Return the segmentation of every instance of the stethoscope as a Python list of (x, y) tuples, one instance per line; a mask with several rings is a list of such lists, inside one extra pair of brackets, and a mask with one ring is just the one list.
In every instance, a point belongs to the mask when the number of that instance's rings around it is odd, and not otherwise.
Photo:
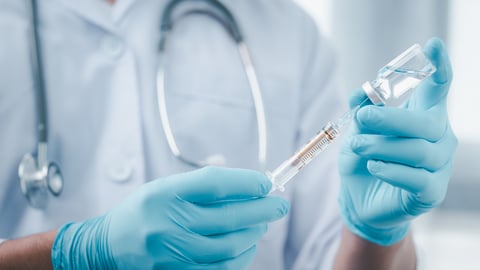
[[(164, 61), (168, 36), (173, 28), (173, 12), (181, 3), (188, 2), (206, 3), (210, 9), (196, 7), (184, 10), (176, 19), (196, 14), (206, 15), (219, 22), (225, 29), (235, 42), (242, 62), (252, 95), (257, 120), (258, 134), (258, 158), (259, 168), (264, 169), (266, 161), (267, 142), (265, 110), (258, 80), (249, 51), (239, 27), (231, 12), (217, 0), (172, 0), (165, 8), (162, 15), (161, 28), (161, 36), (159, 44), (159, 56), (156, 79), (156, 89), (158, 108), (162, 127), (170, 150), (177, 159), (193, 167), (197, 168), (212, 165), (224, 166), (228, 164), (223, 156), (219, 154), (210, 156), (200, 161), (193, 160), (184, 156), (177, 145), (170, 123), (167, 108), (165, 90)], [(63, 190), (64, 182), (60, 167), (56, 163), (48, 161), (48, 116), (44, 74), (43, 69), (41, 47), (38, 25), (38, 13), (37, 0), (26, 0), (29, 2), (31, 23), (30, 51), (32, 62), (32, 71), (36, 104), (36, 110), (38, 117), (36, 130), (37, 134), (37, 153), (29, 153), (24, 155), (18, 169), (21, 190), (31, 207), (39, 209), (45, 208), (48, 200), (49, 192), (54, 196), (59, 196)]]
[(211, 155), (203, 160), (197, 161), (190, 159), (183, 155), (178, 146), (174, 137), (168, 115), (165, 94), (164, 66), (163, 65), (165, 55), (167, 40), (169, 34), (173, 28), (173, 21), (172, 16), (174, 9), (184, 2), (205, 2), (212, 8), (208, 9), (200, 9), (186, 10), (177, 17), (180, 18), (194, 14), (204, 14), (218, 21), (230, 35), (235, 42), (242, 62), (252, 95), (257, 120), (258, 138), (258, 163), (261, 170), (265, 169), (267, 145), (266, 123), (264, 105), (257, 76), (249, 51), (239, 27), (231, 12), (222, 4), (216, 0), (174, 0), (167, 5), (162, 17), (161, 28), (161, 36), (159, 46), (159, 55), (156, 84), (158, 107), (164, 133), (169, 147), (173, 155), (181, 161), (194, 167), (203, 167), (207, 165), (213, 165), (224, 166), (228, 163), (221, 154)]
[(30, 22), (32, 26), (32, 32), (29, 39), (30, 47), (30, 53), (32, 64), (33, 85), (36, 104), (36, 113), (38, 118), (36, 127), (37, 135), (37, 153), (28, 153), (24, 155), (18, 169), (21, 190), (32, 207), (41, 209), (46, 207), (49, 192), (57, 197), (63, 191), (63, 177), (60, 168), (56, 163), (48, 161), (48, 131), (47, 122), (48, 118), (47, 111), (44, 70), (43, 69), (41, 47), (38, 25), (38, 9), (36, 0), (30, 0)]

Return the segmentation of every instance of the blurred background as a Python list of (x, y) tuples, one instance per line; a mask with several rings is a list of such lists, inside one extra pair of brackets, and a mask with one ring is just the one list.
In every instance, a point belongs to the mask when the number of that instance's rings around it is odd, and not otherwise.
[(377, 70), (397, 55), (414, 43), (424, 44), (430, 36), (437, 36), (445, 40), (450, 54), (455, 75), (449, 98), (449, 115), (454, 130), (459, 140), (459, 146), (456, 154), (454, 172), (446, 199), (441, 207), (434, 212), (426, 215), (414, 223), (415, 240), (419, 249), (420, 269), (433, 269), (437, 270), (452, 269), (480, 269), (480, 172), (480, 121), (475, 120), (475, 116), (480, 115), (480, 106), (475, 104), (480, 98), (480, 89), (476, 64), (480, 62), (480, 55), (478, 51), (480, 47), (480, 1), (464, 0), (402, 0), (370, 0), (358, 1), (336, 0), (297, 0), (317, 21), (320, 29), (335, 45), (338, 60), (337, 73), (340, 88), (349, 91), (360, 86), (364, 81), (375, 78)]

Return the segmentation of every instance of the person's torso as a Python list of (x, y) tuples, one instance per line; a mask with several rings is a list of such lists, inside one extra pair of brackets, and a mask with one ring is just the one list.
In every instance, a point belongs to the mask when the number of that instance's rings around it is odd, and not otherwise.
[[(36, 147), (36, 112), (28, 42), (30, 37), (29, 20), (23, 1), (0, 0), (0, 149), (0, 237), (15, 237), (56, 228), (65, 222), (79, 220), (102, 214), (115, 205), (142, 183), (192, 168), (173, 157), (166, 142), (158, 111), (155, 82), (157, 67), (160, 18), (165, 1), (120, 1), (111, 9), (88, 1), (76, 3), (64, 0), (40, 1), (40, 31), (48, 102), (49, 160), (60, 163), (65, 181), (63, 193), (57, 198), (51, 197), (46, 209), (41, 211), (30, 208), (20, 191), (17, 175), (18, 162), (25, 153), (34, 152)], [(203, 15), (192, 15), (177, 21), (167, 44), (166, 69), (166, 95), (168, 115), (180, 150), (195, 159), (218, 153), (224, 155), (228, 166), (258, 169), (258, 148), (257, 121), (251, 92), (234, 42), (219, 23)], [(283, 1), (231, 1), (224, 1), (237, 18), (251, 52), (258, 76), (265, 106), (267, 125), (267, 168), (273, 168), (294, 151), (303, 62), (302, 44), (297, 32), (299, 11), (289, 12), (293, 5)], [(281, 261), (284, 233), (287, 229), (288, 218), (272, 225), (264, 242), (272, 257), (262, 259)]]

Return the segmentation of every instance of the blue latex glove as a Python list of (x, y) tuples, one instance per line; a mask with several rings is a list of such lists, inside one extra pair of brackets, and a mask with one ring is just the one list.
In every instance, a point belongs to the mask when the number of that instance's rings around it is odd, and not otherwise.
[[(391, 245), (403, 239), (408, 232), (410, 220), (436, 207), (443, 201), (451, 174), (453, 157), (457, 144), (457, 139), (452, 131), (448, 120), (446, 98), (452, 78), (452, 72), (447, 53), (441, 40), (433, 38), (426, 45), (424, 51), (438, 70), (414, 91), (406, 106), (399, 108), (368, 105), (361, 108), (358, 112), (352, 128), (353, 132), (345, 142), (342, 148), (340, 157), (341, 191), (339, 199), (341, 214), (348, 229), (359, 236), (380, 245)], [(359, 90), (351, 99), (351, 106), (356, 105), (367, 97)]]
[(119, 205), (104, 216), (79, 223), (68, 224), (59, 230), (52, 251), (52, 259), (55, 269), (245, 269), (254, 257), (256, 244), (266, 231), (267, 223), (280, 218), (288, 212), (288, 202), (278, 197), (266, 196), (271, 188), (271, 182), (262, 174), (248, 170), (208, 167), (196, 171), (172, 176), (146, 184)]

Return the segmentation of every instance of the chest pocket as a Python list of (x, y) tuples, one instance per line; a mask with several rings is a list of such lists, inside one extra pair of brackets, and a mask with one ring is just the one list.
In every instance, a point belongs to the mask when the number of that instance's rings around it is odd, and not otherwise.
[[(220, 156), (224, 158), (227, 166), (258, 169), (258, 144), (259, 140), (257, 118), (252, 94), (246, 78), (242, 78), (243, 73), (239, 73), (235, 81), (231, 81), (221, 77), (211, 78), (209, 83), (205, 81), (190, 88), (186, 91), (182, 91), (183, 87), (169, 88), (173, 91), (167, 91), (167, 107), (173, 132), (178, 146), (183, 156), (195, 161), (199, 161), (211, 156)], [(260, 79), (260, 85), (265, 111), (267, 126), (267, 157), (270, 162), (277, 151), (274, 145), (293, 141), (294, 131), (294, 117), (286, 111), (295, 99), (287, 81), (269, 77)], [(222, 94), (215, 94), (219, 90)], [(229, 96), (222, 93), (229, 93)]]
[[(218, 23), (204, 16), (186, 18), (178, 24), (169, 37), (165, 67), (165, 88), (168, 112), (173, 133), (182, 155), (195, 161), (203, 160), (207, 157), (221, 154), (224, 158), (228, 167), (258, 168), (258, 126), (252, 94), (236, 44)], [(277, 155), (272, 146), (293, 141), (295, 113), (288, 113), (289, 108), (296, 112), (297, 98), (293, 83), (288, 76), (283, 76), (273, 71), (278, 64), (269, 60), (268, 54), (260, 54), (260, 58), (253, 57), (254, 66), (258, 68), (260, 63), (268, 63), (268, 70), (257, 70), (257, 74), (266, 114), (267, 132), (267, 166), (271, 157)], [(258, 48), (250, 47), (251, 52), (258, 52)]]

